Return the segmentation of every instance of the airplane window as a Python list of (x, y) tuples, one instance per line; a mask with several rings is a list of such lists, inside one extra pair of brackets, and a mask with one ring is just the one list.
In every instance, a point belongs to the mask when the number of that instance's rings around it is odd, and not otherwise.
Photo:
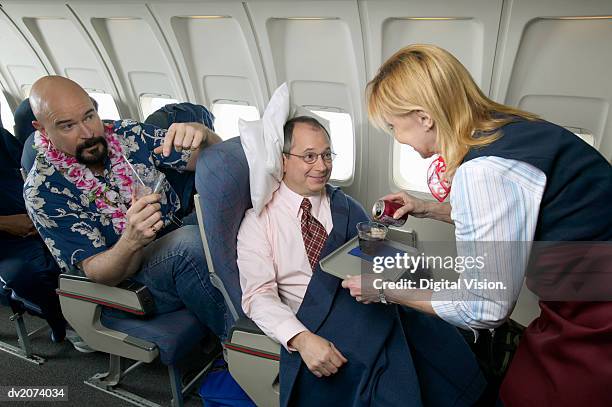
[(0, 91), (0, 118), (2, 122), (2, 126), (7, 130), (12, 133), (14, 132), (14, 117), (7, 100), (5, 95), (3, 91)]
[(216, 133), (224, 140), (237, 136), (239, 136), (238, 120), (242, 119), (246, 121), (252, 121), (260, 119), (259, 111), (255, 106), (251, 106), (242, 102), (234, 101), (232, 104), (230, 101), (216, 100), (212, 106), (212, 113), (215, 117), (214, 125)]
[(112, 95), (105, 93), (95, 91), (97, 92), (88, 92), (89, 96), (95, 99), (98, 104), (98, 114), (101, 119), (106, 120), (119, 120), (120, 118), (119, 112)]
[[(393, 157), (393, 179), (395, 184), (402, 189), (412, 191), (416, 191), (428, 193), (430, 192), (426, 181), (427, 171), (431, 163), (437, 156), (437, 155), (424, 160), (412, 147), (400, 144), (394, 140)], [(569, 127), (565, 127), (571, 131), (591, 146), (594, 146), (595, 140), (590, 131), (582, 128)]]
[(430, 192), (426, 179), (427, 175), (427, 171), (431, 163), (438, 155), (424, 159), (410, 146), (401, 144), (394, 140), (393, 155), (393, 179), (395, 184), (402, 189), (410, 191)]
[(146, 94), (140, 96), (140, 100), (141, 110), (144, 120), (151, 114), (160, 108), (168, 104), (178, 103), (179, 101), (167, 95), (154, 95)]
[(352, 119), (349, 113), (337, 112), (326, 110), (313, 110), (314, 113), (322, 117), (330, 122), (330, 129), (332, 141), (332, 148), (337, 155), (334, 161), (331, 179), (339, 181), (347, 181), (352, 177), (354, 170), (354, 136)]

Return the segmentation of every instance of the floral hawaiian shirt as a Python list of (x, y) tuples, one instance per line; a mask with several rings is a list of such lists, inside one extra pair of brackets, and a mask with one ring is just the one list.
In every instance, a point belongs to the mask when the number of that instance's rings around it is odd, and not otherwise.
[[(93, 199), (74, 184), (46, 158), (44, 151), (40, 147), (34, 165), (29, 173), (24, 186), (24, 197), (28, 212), (42, 238), (62, 269), (69, 273), (83, 275), (76, 265), (85, 259), (109, 249), (119, 240), (120, 234), (113, 226), (111, 216), (100, 212)], [(184, 170), (190, 157), (190, 151), (177, 152), (173, 150), (169, 157), (153, 153), (154, 149), (162, 144), (167, 130), (130, 120), (121, 120), (113, 122), (106, 122), (105, 126), (112, 126), (112, 131), (120, 142), (124, 155), (132, 166), (138, 170), (146, 167), (155, 171), (159, 168), (172, 168), (180, 171)], [(165, 226), (169, 226), (175, 219), (174, 213), (180, 209), (180, 199), (166, 180), (162, 188), (161, 210)], [(107, 157), (103, 174), (96, 177), (99, 181), (110, 185), (111, 171), (111, 160)]]

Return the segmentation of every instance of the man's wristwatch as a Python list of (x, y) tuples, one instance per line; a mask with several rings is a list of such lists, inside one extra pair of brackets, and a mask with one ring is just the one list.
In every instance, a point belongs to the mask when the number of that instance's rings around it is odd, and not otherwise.
[(378, 290), (378, 294), (379, 302), (384, 304), (388, 304), (386, 297), (384, 293), (384, 291), (383, 287), (380, 287)]

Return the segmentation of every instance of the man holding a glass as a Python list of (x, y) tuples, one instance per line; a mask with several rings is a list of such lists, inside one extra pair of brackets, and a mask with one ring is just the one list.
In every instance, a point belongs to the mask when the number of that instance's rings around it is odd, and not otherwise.
[(39, 232), (60, 266), (67, 273), (82, 275), (102, 284), (115, 285), (128, 278), (146, 285), (153, 296), (157, 313), (168, 313), (185, 306), (220, 338), (225, 336), (224, 318), (225, 308), (221, 295), (210, 283), (197, 226), (185, 220), (185, 226), (175, 215), (181, 205), (179, 198), (158, 169), (171, 168), (180, 171), (194, 171), (199, 149), (221, 141), (218, 136), (200, 123), (176, 123), (167, 130), (129, 120), (102, 123), (88, 95), (78, 84), (64, 77), (48, 76), (38, 80), (31, 89), (30, 102), (37, 120), (32, 123), (36, 129), (35, 143), (37, 158), (24, 186), (24, 196), (28, 212)]
[(355, 302), (347, 291), (340, 288), (342, 280), (321, 270), (318, 262), (358, 234), (357, 224), (369, 220), (361, 204), (328, 183), (332, 170), (333, 154), (329, 132), (313, 115), (290, 118), (284, 125), (283, 172), (282, 182), (259, 215), (252, 208), (246, 212), (238, 233), (237, 252), (242, 292), (242, 309), (265, 333), (282, 345), (280, 364), (280, 406), (347, 405), (355, 406), (386, 405), (472, 405), (480, 395), (483, 384), (479, 369), (467, 345), (454, 329), (413, 312), (405, 313), (397, 306), (368, 306)]

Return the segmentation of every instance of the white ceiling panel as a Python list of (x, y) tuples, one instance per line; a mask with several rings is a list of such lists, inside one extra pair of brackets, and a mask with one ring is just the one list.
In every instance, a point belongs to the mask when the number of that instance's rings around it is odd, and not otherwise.
[(179, 72), (173, 55), (164, 36), (150, 10), (145, 4), (92, 4), (78, 2), (70, 5), (92, 38), (104, 59), (114, 80), (121, 86), (121, 97), (129, 105), (132, 118), (137, 116), (136, 112), (140, 112), (139, 97), (143, 94), (154, 94), (165, 95), (180, 100), (188, 100), (182, 77)]
[(475, 18), (439, 19), (423, 20), (407, 18), (398, 18), (392, 17), (385, 20), (382, 27), (382, 61), (386, 60), (398, 50), (409, 44), (420, 43), (435, 44), (440, 46), (455, 55), (469, 71), (479, 86), (490, 81), (491, 70), (492, 66), (488, 63), (488, 72), (483, 76), (483, 68), (484, 26), (482, 22)]
[(116, 101), (119, 97), (118, 89), (113, 81), (102, 57), (97, 51), (96, 47), (78, 19), (67, 5), (62, 3), (42, 2), (33, 4), (27, 3), (12, 3), (5, 5), (5, 9), (12, 17), (16, 24), (45, 64), (49, 73), (65, 76), (74, 80), (89, 91), (96, 91), (111, 94)]
[(264, 108), (269, 96), (260, 56), (248, 18), (242, 2), (220, 2), (153, 4), (151, 9), (165, 34), (171, 47), (175, 54), (183, 76), (189, 79), (188, 92), (193, 95), (192, 99), (209, 106), (217, 99), (237, 100), (257, 107), (260, 113)]
[(404, 1), (370, 1), (360, 1), (362, 13), (362, 22), (366, 37), (366, 48), (369, 78), (373, 77), (382, 63), (398, 50), (410, 44), (421, 43), (433, 44), (448, 50), (464, 64), (483, 91), (488, 95), (492, 75), (493, 63), (502, 5), (502, 0), (463, 0), (448, 2), (422, 0)]
[(536, 2), (521, 0), (509, 0), (509, 5), (503, 19), (495, 70), (493, 92), (496, 100), (528, 110), (540, 115), (545, 119), (566, 126), (584, 129), (594, 136), (595, 145), (609, 160), (612, 156), (612, 81), (608, 80), (612, 58), (612, 2), (604, 0), (594, 0), (579, 2), (564, 0), (540, 0)]
[[(366, 84), (363, 45), (358, 4), (352, 1), (256, 1), (247, 3), (247, 7), (259, 44), (266, 74), (271, 91), (285, 81), (289, 84), (293, 102), (299, 105), (306, 105), (315, 110), (336, 109), (350, 114), (353, 122), (354, 136), (355, 171), (352, 179), (341, 183), (347, 192), (360, 197), (368, 187), (363, 173), (368, 151), (362, 147), (367, 140), (367, 130), (363, 90)], [(356, 179), (363, 180), (358, 183), (352, 182)]]
[(22, 87), (31, 85), (38, 77), (48, 74), (46, 70), (38, 56), (10, 19), (2, 11), (0, 21), (0, 43), (2, 43), (2, 55), (0, 55), (0, 71), (2, 78), (2, 86), (16, 99), (12, 101), (13, 106), (23, 98)]
[[(299, 97), (307, 98), (308, 102), (295, 99), (298, 104), (316, 104), (344, 109), (352, 115), (354, 119), (361, 123), (363, 102), (362, 91), (365, 84), (365, 75), (362, 42), (358, 8), (355, 2), (331, 1), (303, 1), (281, 2), (259, 1), (248, 4), (255, 30), (260, 41), (260, 47), (268, 80), (273, 91), (280, 83), (297, 81), (313, 83), (313, 91), (309, 94), (304, 90)], [(335, 84), (342, 84), (348, 92), (341, 104), (332, 96), (328, 97), (327, 92), (317, 92), (324, 83)]]
[(66, 18), (36, 17), (24, 17), (23, 22), (50, 62), (56, 74), (68, 77), (76, 81), (85, 88), (110, 91), (111, 87), (106, 83), (101, 74), (100, 65), (86, 39), (77, 29), (75, 22)]

